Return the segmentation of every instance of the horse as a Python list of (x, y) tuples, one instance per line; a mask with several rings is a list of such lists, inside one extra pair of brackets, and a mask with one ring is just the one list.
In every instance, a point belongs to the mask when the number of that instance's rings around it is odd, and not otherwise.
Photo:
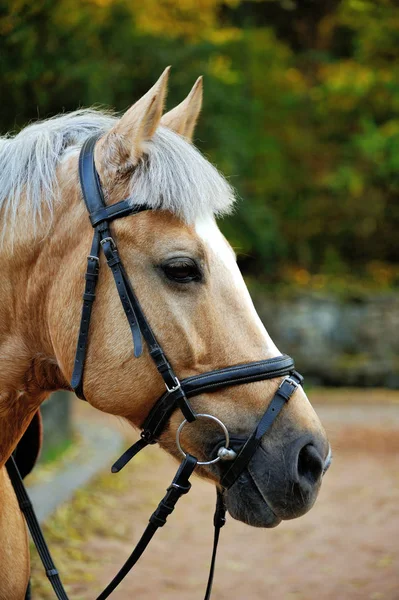
[[(30, 563), (26, 526), (4, 465), (14, 451), (42, 403), (55, 389), (70, 390), (80, 319), (84, 275), (92, 234), (79, 183), (78, 166), (80, 147), (95, 134), (94, 161), (107, 206), (111, 206), (126, 198), (151, 208), (111, 223), (125, 267), (143, 311), (180, 380), (216, 369), (281, 356), (257, 314), (236, 261), (235, 253), (217, 226), (216, 218), (232, 211), (236, 193), (216, 168), (195, 147), (192, 140), (202, 101), (202, 78), (198, 79), (185, 101), (164, 114), (169, 67), (152, 87), (120, 117), (110, 112), (84, 109), (30, 124), (17, 134), (0, 138), (0, 581), (0, 600), (23, 600), (28, 587)], [(301, 385), (295, 391), (237, 480), (223, 495), (230, 516), (252, 526), (268, 528), (306, 513), (314, 505), (331, 452), (326, 434)], [(131, 333), (108, 269), (101, 270), (91, 322), (83, 382), (85, 399), (95, 408), (123, 418), (134, 427), (139, 427), (165, 388), (145, 344), (141, 356), (133, 356)], [(201, 392), (191, 401), (197, 413), (216, 415), (236, 437), (249, 435), (282, 382), (282, 377)], [(205, 462), (220, 436), (212, 421), (200, 419), (180, 432), (185, 451)], [(173, 457), (180, 458), (175, 436), (182, 418), (176, 409), (156, 442)], [(220, 489), (221, 470), (214, 464), (197, 467), (198, 473)]]

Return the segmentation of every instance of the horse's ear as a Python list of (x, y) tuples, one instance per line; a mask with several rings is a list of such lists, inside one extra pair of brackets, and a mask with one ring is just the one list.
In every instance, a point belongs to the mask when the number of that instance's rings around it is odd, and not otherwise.
[(191, 141), (193, 136), (194, 130), (202, 105), (203, 88), (202, 77), (199, 77), (193, 87), (187, 98), (176, 107), (164, 115), (161, 120), (161, 124), (171, 129)]
[(129, 109), (108, 133), (98, 142), (98, 155), (101, 165), (105, 171), (116, 170), (123, 170), (135, 165), (142, 155), (145, 149), (145, 143), (151, 139), (160, 123), (167, 91), (167, 85), (170, 67), (167, 67), (153, 87)]

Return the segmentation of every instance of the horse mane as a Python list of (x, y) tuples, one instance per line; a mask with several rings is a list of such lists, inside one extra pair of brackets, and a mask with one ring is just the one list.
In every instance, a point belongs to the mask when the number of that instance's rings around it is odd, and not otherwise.
[[(0, 209), (3, 213), (3, 224), (5, 214), (14, 221), (22, 198), (26, 199), (28, 211), (32, 216), (34, 222), (42, 217), (43, 208), (47, 208), (51, 214), (58, 197), (57, 168), (60, 163), (70, 152), (77, 151), (88, 137), (94, 134), (102, 134), (110, 130), (118, 118), (113, 113), (90, 109), (82, 109), (28, 125), (17, 134), (0, 137)], [(235, 196), (233, 189), (215, 167), (209, 163), (195, 147), (170, 129), (160, 126), (146, 146), (145, 154), (134, 169), (131, 178), (132, 202), (171, 211), (188, 223), (192, 223), (197, 219), (212, 213), (216, 216), (230, 212)]]

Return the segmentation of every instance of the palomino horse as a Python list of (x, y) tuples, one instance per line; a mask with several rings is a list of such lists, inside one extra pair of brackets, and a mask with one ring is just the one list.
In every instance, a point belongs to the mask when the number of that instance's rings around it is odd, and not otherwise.
[[(235, 195), (227, 182), (190, 142), (201, 105), (203, 82), (199, 79), (185, 101), (162, 117), (168, 77), (168, 68), (151, 90), (120, 118), (87, 109), (28, 126), (14, 137), (0, 139), (0, 208), (1, 212), (0, 283), (0, 600), (23, 600), (29, 579), (29, 551), (25, 524), (4, 466), (44, 399), (55, 389), (70, 389), (80, 320), (82, 285), (92, 233), (78, 182), (79, 149), (88, 137), (98, 134), (94, 158), (108, 206), (128, 197), (153, 208), (112, 223), (123, 261), (145, 315), (180, 379), (215, 369), (280, 356), (256, 313), (230, 247), (216, 226), (215, 217), (231, 210)], [(300, 385), (256, 451), (249, 465), (224, 495), (231, 516), (256, 527), (274, 527), (282, 520), (301, 516), (314, 505), (330, 450), (326, 434)], [(140, 426), (164, 387), (146, 348), (138, 359), (133, 356), (131, 334), (109, 270), (104, 268), (99, 279), (91, 326), (84, 378), (84, 395), (97, 409), (126, 418), (133, 426)], [(196, 412), (216, 415), (235, 436), (249, 436), (281, 382), (281, 377), (202, 393), (191, 400)], [(205, 452), (217, 444), (219, 433), (208, 420), (200, 420), (181, 432), (185, 450), (205, 461)], [(179, 458), (175, 434), (183, 417), (175, 410), (158, 441), (166, 451)], [(199, 473), (219, 486), (220, 472), (217, 466), (201, 467)]]

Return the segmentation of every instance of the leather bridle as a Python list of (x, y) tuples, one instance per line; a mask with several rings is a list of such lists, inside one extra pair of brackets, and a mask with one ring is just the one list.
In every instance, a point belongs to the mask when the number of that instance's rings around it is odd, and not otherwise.
[[(225, 521), (225, 509), (222, 490), (230, 488), (248, 465), (259, 446), (263, 437), (302, 381), (302, 376), (295, 371), (293, 360), (285, 354), (269, 359), (235, 365), (179, 380), (151, 328), (136, 296), (122, 263), (110, 225), (114, 220), (152, 209), (146, 205), (136, 205), (128, 199), (106, 206), (99, 177), (94, 163), (94, 150), (98, 135), (87, 138), (81, 150), (79, 160), (79, 175), (83, 197), (94, 232), (91, 250), (87, 262), (81, 319), (71, 386), (79, 398), (84, 399), (84, 369), (89, 340), (90, 322), (100, 268), (100, 255), (102, 251), (112, 272), (120, 299), (131, 330), (135, 357), (139, 357), (143, 350), (142, 338), (146, 343), (149, 353), (165, 385), (166, 391), (155, 403), (142, 425), (141, 437), (113, 464), (112, 471), (117, 472), (140, 451), (149, 444), (156, 443), (176, 408), (185, 416), (177, 435), (177, 445), (185, 456), (165, 496), (151, 517), (145, 532), (125, 564), (97, 600), (105, 600), (128, 573), (140, 557), (157, 529), (165, 524), (167, 517), (173, 510), (178, 499), (191, 488), (189, 479), (197, 464), (210, 464), (219, 460), (227, 462), (217, 490), (217, 500), (214, 521), (215, 531), (211, 565), (205, 600), (210, 598), (219, 533)], [(229, 448), (229, 435), (223, 423), (213, 415), (197, 414), (188, 400), (203, 393), (210, 393), (226, 387), (280, 377), (284, 378), (251, 435), (242, 443)], [(216, 421), (223, 430), (226, 444), (216, 450), (216, 456), (210, 460), (198, 463), (197, 459), (181, 449), (179, 440), (180, 432), (186, 422), (193, 422), (199, 418), (208, 418)], [(11, 463), (9, 470), (21, 507), (25, 514), (33, 538), (57, 597), (61, 600), (68, 600), (43, 538), (22, 483)]]

